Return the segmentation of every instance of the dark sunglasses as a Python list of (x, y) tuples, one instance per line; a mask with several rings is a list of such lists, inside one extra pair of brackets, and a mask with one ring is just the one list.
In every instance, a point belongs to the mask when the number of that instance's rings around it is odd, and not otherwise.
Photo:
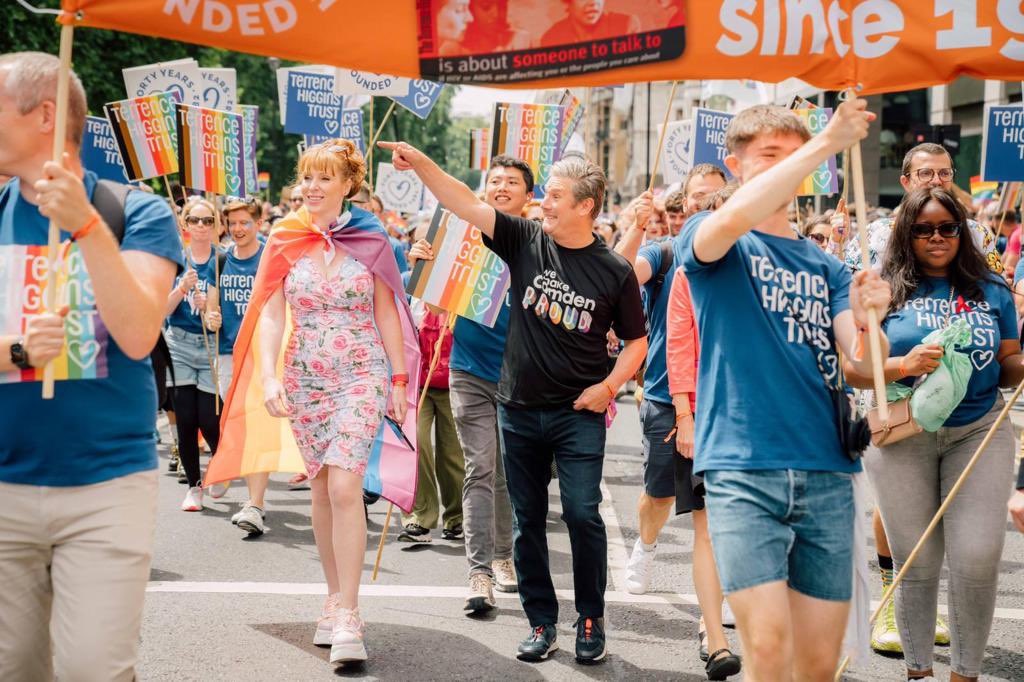
[(205, 226), (210, 227), (214, 226), (216, 221), (215, 217), (203, 217), (189, 216), (185, 218), (185, 222), (190, 225), (197, 225), (201, 222)]
[(827, 239), (825, 235), (818, 233), (812, 233), (807, 235), (808, 238), (814, 241), (819, 244), (824, 244)]
[(962, 225), (958, 222), (949, 222), (936, 225), (925, 223), (915, 223), (911, 225), (911, 234), (914, 239), (931, 239), (937, 231), (942, 238), (954, 238), (959, 237)]

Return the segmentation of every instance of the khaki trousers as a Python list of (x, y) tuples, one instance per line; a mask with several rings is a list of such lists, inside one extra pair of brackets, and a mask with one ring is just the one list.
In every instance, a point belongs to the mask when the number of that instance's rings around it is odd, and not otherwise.
[(103, 682), (134, 679), (144, 594), (149, 576), (157, 502), (157, 472), (145, 471), (87, 486), (71, 487), (48, 487), (0, 483), (0, 680), (33, 682), (49, 680)]

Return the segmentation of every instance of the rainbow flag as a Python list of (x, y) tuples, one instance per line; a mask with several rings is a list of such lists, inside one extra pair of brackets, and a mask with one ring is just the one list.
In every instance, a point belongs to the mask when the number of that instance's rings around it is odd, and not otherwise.
[(245, 192), (246, 164), (243, 115), (235, 113), (181, 104), (177, 104), (178, 138), (178, 158), (182, 184), (188, 187), (216, 194), (237, 196)]
[[(806, 196), (834, 194), (839, 191), (836, 157), (832, 155), (811, 174), (804, 179), (798, 191), (798, 196)], [(825, 128), (832, 115), (832, 108), (807, 108), (805, 109), (793, 109), (793, 113), (802, 119), (812, 134), (817, 135)]]
[(129, 180), (134, 181), (163, 176), (178, 171), (177, 136), (175, 121), (175, 99), (171, 93), (156, 93), (147, 96), (104, 104), (105, 114), (110, 123)]
[(534, 172), (535, 185), (534, 194), (537, 199), (543, 198), (544, 189), (551, 167), (561, 156), (560, 146), (562, 137), (563, 107), (556, 105), (521, 103), (499, 103), (495, 104), (494, 116), (490, 136), (490, 157), (505, 154), (524, 160)]
[(470, 168), (476, 170), (487, 171), (489, 167), (490, 129), (470, 129)]
[(483, 245), (481, 231), (438, 205), (425, 238), (432, 244), (435, 257), (432, 261), (418, 260), (406, 289), (407, 293), (437, 307), (493, 328), (502, 306), (510, 283), (509, 268), (499, 257)]
[(258, 172), (258, 184), (260, 190), (265, 190), (269, 188), (271, 178), (270, 173), (265, 171)]
[[(104, 378), (108, 376), (107, 354), (110, 336), (97, 309), (91, 281), (78, 246), (69, 242), (60, 246), (61, 256), (58, 262), (57, 297), (58, 305), (67, 304), (70, 309), (65, 327), (65, 346), (53, 363), (56, 380), (72, 380)], [(43, 313), (49, 270), (47, 245), (27, 245), (10, 244), (0, 246), (0, 291), (11, 294), (0, 297), (0, 335), (22, 335), (30, 318)], [(42, 381), (43, 368), (0, 372), (0, 383)]]
[(970, 183), (970, 189), (973, 203), (979, 207), (985, 205), (994, 200), (999, 187), (999, 183), (995, 181), (983, 181), (981, 175), (971, 176)]

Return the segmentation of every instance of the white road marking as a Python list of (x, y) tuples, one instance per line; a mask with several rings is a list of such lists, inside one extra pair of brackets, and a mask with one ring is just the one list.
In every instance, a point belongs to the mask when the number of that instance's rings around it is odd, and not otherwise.
[[(180, 593), (290, 595), (327, 595), (326, 583), (236, 582), (151, 581), (146, 588), (148, 593)], [(465, 599), (465, 587), (421, 585), (389, 585), (373, 584), (360, 586), (360, 596), (370, 598), (415, 598)], [(637, 595), (619, 591), (609, 591), (605, 593), (606, 603), (669, 605), (698, 605), (696, 595), (680, 593), (652, 593)], [(1005, 620), (1024, 621), (1024, 609), (996, 608), (994, 617)], [(572, 590), (560, 589), (555, 591), (559, 599), (572, 601), (575, 596)], [(518, 600), (518, 594), (494, 592), (496, 599)], [(947, 606), (939, 605), (939, 612), (944, 615), (948, 614)], [(878, 602), (872, 601), (872, 608), (877, 608)], [(684, 613), (682, 617), (693, 618)]]
[(614, 506), (612, 496), (602, 476), (600, 487), (602, 495), (601, 513), (606, 526), (608, 549), (608, 571), (613, 586), (621, 589), (625, 589), (625, 571), (628, 560), (628, 554), (621, 526)]

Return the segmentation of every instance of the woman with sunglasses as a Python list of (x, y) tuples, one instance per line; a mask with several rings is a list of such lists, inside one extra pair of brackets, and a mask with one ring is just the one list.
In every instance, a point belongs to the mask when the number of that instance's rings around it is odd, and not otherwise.
[(193, 199), (182, 208), (182, 220), (185, 233), (186, 270), (178, 279), (168, 298), (166, 338), (173, 365), (173, 401), (178, 431), (180, 466), (186, 474), (188, 490), (182, 505), (182, 511), (201, 511), (203, 507), (198, 437), (201, 432), (212, 452), (216, 452), (219, 436), (219, 420), (215, 407), (215, 385), (211, 364), (217, 353), (213, 335), (204, 335), (204, 327), (211, 332), (220, 327), (220, 315), (216, 290), (215, 265), (217, 256), (213, 241), (216, 220), (213, 205), (202, 199)]
[[(868, 451), (864, 461), (876, 490), (881, 515), (897, 571), (901, 567), (993, 423), (1004, 402), (998, 388), (1019, 383), (1024, 374), (1013, 295), (1001, 277), (991, 272), (983, 255), (967, 231), (964, 207), (945, 188), (929, 187), (913, 191), (902, 204), (883, 263), (882, 276), (892, 287), (892, 304), (883, 325), (892, 349), (885, 366), (886, 380), (910, 385), (939, 367), (943, 347), (920, 343), (931, 332), (961, 319), (971, 326), (971, 342), (958, 350), (970, 358), (972, 369), (965, 397), (936, 433), (926, 431)], [(896, 595), (896, 617), (909, 680), (931, 676), (940, 572), (944, 556), (949, 566), (949, 622), (952, 630), (951, 681), (970, 680), (978, 678), (993, 616), (1013, 467), (1013, 435), (1009, 423), (1003, 423), (933, 534), (909, 570)], [(847, 381), (858, 388), (871, 388), (872, 377), (856, 374), (846, 362)]]

